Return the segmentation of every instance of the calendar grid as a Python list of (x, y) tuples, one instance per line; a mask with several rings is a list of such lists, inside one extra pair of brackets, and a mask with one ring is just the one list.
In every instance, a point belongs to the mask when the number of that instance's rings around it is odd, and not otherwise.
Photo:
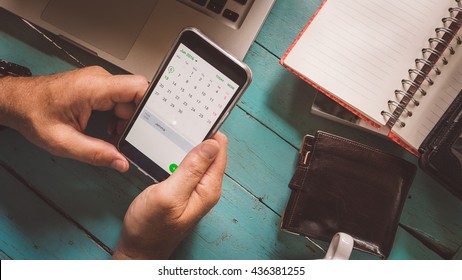
[(168, 127), (174, 130), (176, 126), (181, 126), (181, 136), (191, 143), (198, 143), (203, 140), (202, 137), (207, 134), (214, 122), (216, 121), (224, 107), (227, 105), (237, 88), (237, 84), (228, 78), (208, 63), (196, 55), (188, 48), (184, 45), (180, 44), (171, 61), (162, 74), (159, 82), (153, 91), (144, 109), (150, 114), (154, 114), (156, 118), (162, 122), (164, 126)]

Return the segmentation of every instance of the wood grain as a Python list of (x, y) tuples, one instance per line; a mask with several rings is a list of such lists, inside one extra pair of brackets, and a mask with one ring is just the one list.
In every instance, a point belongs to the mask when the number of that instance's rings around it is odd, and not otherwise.
[[(283, 232), (279, 228), (279, 222), (289, 195), (288, 183), (292, 175), (298, 155), (297, 148), (305, 134), (312, 134), (319, 129), (347, 137), (403, 157), (417, 165), (417, 159), (386, 139), (310, 114), (310, 107), (316, 91), (280, 65), (279, 59), (322, 1), (295, 1), (277, 1), (260, 34), (245, 59), (255, 75), (253, 82), (221, 129), (229, 138), (228, 163), (221, 201), (200, 223), (175, 253), (173, 258), (182, 259), (310, 259), (322, 257), (323, 253), (306, 239)], [(14, 131), (6, 129), (0, 131), (0, 158), (31, 186), (26, 186), (4, 170), (0, 170), (0, 209), (2, 213), (0, 259), (42, 259), (57, 258), (105, 259), (110, 257), (107, 251), (113, 250), (118, 238), (124, 213), (132, 199), (152, 182), (134, 168), (124, 175), (104, 168), (96, 168), (67, 159), (57, 158), (35, 147)], [(402, 213), (401, 223), (429, 236), (437, 243), (454, 251), (462, 244), (462, 203), (419, 170)], [(0, 11), (0, 57), (28, 66), (34, 74), (47, 74), (74, 69), (76, 65), (42, 38), (27, 28), (15, 18)], [(440, 257), (407, 232), (399, 228), (390, 259), (439, 259)], [(104, 126), (110, 114), (98, 113), (92, 119), (87, 133), (104, 139)], [(114, 73), (120, 73), (120, 70), (80, 51), (73, 49), (86, 64), (101, 64)], [(354, 252), (353, 259), (374, 259), (366, 253)], [(15, 214), (21, 228), (6, 217)], [(34, 249), (34, 244), (39, 244), (39, 250)], [(327, 244), (319, 242), (326, 249)]]

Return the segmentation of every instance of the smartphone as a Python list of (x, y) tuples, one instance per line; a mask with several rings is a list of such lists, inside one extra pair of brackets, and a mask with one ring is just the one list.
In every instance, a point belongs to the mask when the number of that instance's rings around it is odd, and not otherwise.
[(251, 71), (248, 66), (238, 60), (214, 43), (198, 30), (194, 28), (186, 28), (179, 35), (160, 67), (152, 81), (144, 97), (120, 139), (118, 143), (118, 149), (123, 154), (136, 166), (142, 171), (157, 181), (162, 181), (172, 174), (189, 151), (204, 140), (213, 136), (227, 117), (251, 81)]

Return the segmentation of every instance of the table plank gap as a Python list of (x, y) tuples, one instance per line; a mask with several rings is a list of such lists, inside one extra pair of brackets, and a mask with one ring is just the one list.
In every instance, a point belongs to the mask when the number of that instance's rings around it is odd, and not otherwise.
[(105, 244), (93, 234), (79, 223), (70, 215), (60, 207), (51, 199), (45, 195), (25, 179), (6, 163), (2, 160), (0, 160), (0, 166), (4, 168), (8, 173), (21, 183), (37, 196), (40, 199), (51, 208), (62, 216), (77, 228), (83, 232), (91, 239), (100, 247), (109, 254), (112, 255), (113, 251)]
[(0, 250), (0, 260), (12, 260), (12, 258), (5, 252), (1, 249)]

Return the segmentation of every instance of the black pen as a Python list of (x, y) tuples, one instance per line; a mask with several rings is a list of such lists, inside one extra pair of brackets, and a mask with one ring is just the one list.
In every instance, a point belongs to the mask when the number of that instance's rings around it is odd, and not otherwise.
[(26, 67), (10, 62), (0, 59), (0, 77), (5, 76), (31, 76), (32, 74), (30, 70)]

